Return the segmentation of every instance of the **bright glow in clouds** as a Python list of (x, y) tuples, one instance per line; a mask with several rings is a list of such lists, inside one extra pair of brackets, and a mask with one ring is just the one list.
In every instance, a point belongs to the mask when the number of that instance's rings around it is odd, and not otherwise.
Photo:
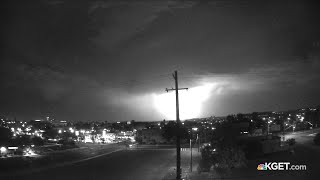
[[(180, 119), (183, 120), (187, 119), (196, 118), (200, 115), (203, 103), (209, 98), (214, 87), (214, 84), (205, 84), (205, 85), (192, 88), (189, 88), (189, 90), (180, 90), (179, 93), (179, 107)], [(154, 104), (157, 110), (166, 117), (166, 119), (172, 120), (176, 119), (176, 108), (175, 95), (175, 91), (170, 91), (169, 93), (165, 93), (158, 95), (154, 95)]]

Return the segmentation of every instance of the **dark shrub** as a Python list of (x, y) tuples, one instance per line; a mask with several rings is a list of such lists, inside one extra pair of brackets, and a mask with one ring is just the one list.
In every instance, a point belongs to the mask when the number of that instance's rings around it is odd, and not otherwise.
[(289, 138), (291, 139), (287, 139), (286, 142), (289, 146), (291, 146), (295, 145), (296, 142), (294, 138)]
[(68, 139), (62, 139), (58, 141), (58, 143), (66, 146), (74, 146), (75, 144), (76, 143), (72, 140)]
[(32, 143), (36, 146), (43, 146), (44, 144), (44, 142), (42, 138), (36, 136), (31, 139)]
[(201, 159), (199, 163), (198, 170), (199, 174), (201, 172), (209, 172), (212, 165), (212, 164), (209, 159)]
[(320, 133), (317, 133), (315, 137), (314, 136), (314, 140), (313, 140), (316, 145), (320, 145)]
[(251, 141), (247, 143), (244, 149), (246, 157), (250, 159), (252, 159), (262, 154), (262, 144), (258, 141)]

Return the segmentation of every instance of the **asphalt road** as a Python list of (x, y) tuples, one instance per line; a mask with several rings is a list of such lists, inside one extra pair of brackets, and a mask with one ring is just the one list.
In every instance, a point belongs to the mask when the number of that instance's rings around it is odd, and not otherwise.
[(159, 149), (153, 149), (149, 148), (147, 149), (125, 150), (116, 152), (85, 161), (61, 167), (53, 168), (36, 173), (7, 177), (7, 179), (41, 180), (45, 179), (48, 180), (68, 180), (72, 179), (77, 180), (124, 180), (128, 179), (133, 180), (152, 180), (163, 179), (170, 169), (172, 169), (175, 165), (175, 160), (176, 156), (175, 149), (171, 148)]
[(285, 139), (294, 138), (298, 144), (302, 144), (308, 146), (314, 146), (313, 141), (313, 137), (314, 139), (315, 134), (320, 132), (320, 128), (315, 129), (306, 131), (302, 131), (290, 133), (285, 135)]

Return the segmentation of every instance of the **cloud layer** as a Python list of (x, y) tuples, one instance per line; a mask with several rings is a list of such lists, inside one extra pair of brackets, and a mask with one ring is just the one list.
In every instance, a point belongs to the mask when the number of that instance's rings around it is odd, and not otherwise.
[[(300, 1), (281, 2), (277, 1), (265, 1), (257, 3), (256, 1), (169, 1), (91, 1), (87, 2), (73, 1), (50, 1), (16, 4), (9, 2), (3, 31), (4, 47), (1, 65), (1, 98), (2, 104), (0, 113), (25, 118), (36, 118), (52, 115), (61, 119), (74, 120), (107, 120), (111, 121), (126, 120), (159, 120), (172, 117), (173, 112), (166, 113), (154, 103), (154, 98), (164, 96), (162, 104), (171, 104), (165, 111), (174, 109), (174, 99), (163, 90), (174, 85), (171, 73), (175, 70), (179, 71), (179, 86), (195, 89), (208, 85), (213, 85), (206, 93), (183, 92), (180, 96), (186, 96), (200, 107), (186, 116), (197, 116), (224, 115), (231, 113), (293, 108), (309, 105), (316, 105), (320, 99), (318, 94), (320, 74), (319, 19), (317, 5)], [(202, 99), (202, 94), (207, 94), (206, 98)]]

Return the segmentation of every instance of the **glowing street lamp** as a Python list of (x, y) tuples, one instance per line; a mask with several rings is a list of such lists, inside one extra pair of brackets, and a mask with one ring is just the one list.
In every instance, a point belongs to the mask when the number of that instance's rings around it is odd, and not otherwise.
[(0, 150), (1, 154), (5, 153), (7, 151), (6, 147), (1, 147)]
[(190, 136), (190, 170), (192, 173), (192, 131), (197, 131), (198, 129), (199, 128), (196, 127), (192, 128), (191, 132), (189, 133), (191, 133)]

